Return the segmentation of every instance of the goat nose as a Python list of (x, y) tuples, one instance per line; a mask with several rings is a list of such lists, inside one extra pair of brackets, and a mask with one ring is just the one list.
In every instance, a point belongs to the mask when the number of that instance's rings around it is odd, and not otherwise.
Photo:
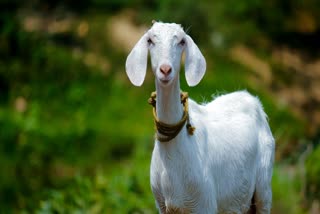
[(171, 73), (172, 69), (171, 66), (167, 65), (168, 64), (164, 64), (160, 66), (160, 70), (162, 74), (163, 73), (166, 77), (167, 76)]

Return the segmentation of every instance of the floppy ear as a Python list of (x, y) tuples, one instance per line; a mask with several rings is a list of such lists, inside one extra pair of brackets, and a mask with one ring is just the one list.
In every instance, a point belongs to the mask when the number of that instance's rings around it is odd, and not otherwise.
[(147, 36), (148, 35), (144, 34), (134, 47), (128, 56), (126, 62), (126, 72), (129, 78), (133, 85), (137, 86), (141, 86), (145, 78), (147, 66), (148, 47), (147, 40)]
[(194, 86), (198, 84), (204, 75), (206, 68), (206, 63), (205, 59), (196, 44), (195, 44), (190, 36), (186, 35), (186, 48), (185, 69), (185, 74), (187, 82), (189, 86)]

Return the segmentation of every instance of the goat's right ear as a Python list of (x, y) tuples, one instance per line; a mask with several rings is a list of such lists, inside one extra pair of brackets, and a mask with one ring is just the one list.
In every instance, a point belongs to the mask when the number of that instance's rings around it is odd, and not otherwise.
[(144, 34), (134, 47), (128, 56), (126, 62), (126, 72), (129, 78), (133, 85), (137, 86), (141, 86), (145, 78), (147, 66), (148, 49), (147, 34)]

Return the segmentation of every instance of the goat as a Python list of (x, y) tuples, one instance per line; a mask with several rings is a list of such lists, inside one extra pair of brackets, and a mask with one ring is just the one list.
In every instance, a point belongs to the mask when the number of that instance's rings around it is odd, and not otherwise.
[[(274, 156), (274, 140), (261, 104), (259, 100), (244, 90), (216, 97), (209, 103), (200, 105), (188, 98), (188, 121), (196, 128), (192, 136), (184, 127), (173, 139), (168, 139), (166, 143), (161, 141), (164, 134), (158, 130), (152, 155), (150, 174), (151, 189), (155, 197), (157, 208), (161, 214), (179, 213), (196, 213), (200, 214), (225, 213), (245, 213), (249, 211), (253, 198), (257, 214), (270, 213), (272, 198), (271, 181)], [(181, 104), (179, 74), (182, 54), (185, 50), (185, 74), (188, 86), (196, 86), (204, 75), (206, 68), (206, 61), (199, 49), (190, 36), (186, 34), (180, 24), (155, 22), (136, 44), (128, 56), (126, 62), (126, 72), (133, 85), (142, 86), (146, 73), (148, 53), (150, 51), (152, 69), (155, 76), (155, 83), (157, 96), (155, 106), (155, 117), (164, 124), (178, 124), (185, 113), (184, 106)]]

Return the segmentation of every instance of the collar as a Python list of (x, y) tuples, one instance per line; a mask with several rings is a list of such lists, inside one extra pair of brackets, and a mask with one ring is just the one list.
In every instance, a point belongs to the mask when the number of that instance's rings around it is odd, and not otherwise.
[(180, 121), (174, 124), (168, 124), (160, 121), (156, 113), (156, 92), (152, 92), (150, 97), (148, 101), (149, 104), (153, 106), (153, 115), (156, 128), (157, 132), (156, 137), (160, 142), (167, 142), (175, 138), (179, 133), (182, 129), (186, 122), (186, 127), (189, 135), (193, 135), (195, 130), (195, 126), (194, 128), (190, 123), (188, 109), (188, 93), (186, 92), (181, 92), (181, 102), (183, 106), (183, 115)]

